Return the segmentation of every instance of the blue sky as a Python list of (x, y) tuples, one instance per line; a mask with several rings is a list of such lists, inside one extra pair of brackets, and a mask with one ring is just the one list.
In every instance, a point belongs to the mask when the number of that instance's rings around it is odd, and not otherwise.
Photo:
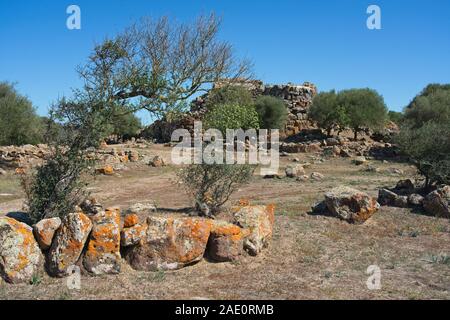
[[(238, 55), (252, 59), (255, 65), (255, 73), (258, 78), (268, 83), (302, 83), (310, 80), (322, 90), (369, 87), (378, 90), (384, 97), (389, 109), (400, 110), (429, 82), (450, 83), (450, 1), (446, 0), (392, 0), (388, 1), (340, 0), (305, 1), (301, 0), (242, 1), (228, 0), (52, 0), (0, 0), (0, 81), (18, 82), (17, 89), (29, 97), (42, 115), (46, 114), (49, 104), (59, 97), (70, 94), (70, 88), (79, 86), (80, 82), (75, 71), (77, 65), (84, 63), (95, 43), (120, 31), (132, 22), (143, 16), (155, 16), (168, 15), (181, 21), (192, 21), (197, 15), (215, 12), (224, 18), (220, 37), (232, 43)], [(66, 8), (73, 3), (81, 7), (82, 30), (71, 30), (66, 29)], [(366, 26), (367, 15), (366, 10), (370, 4), (380, 5), (382, 14), (382, 30), (369, 30)]]

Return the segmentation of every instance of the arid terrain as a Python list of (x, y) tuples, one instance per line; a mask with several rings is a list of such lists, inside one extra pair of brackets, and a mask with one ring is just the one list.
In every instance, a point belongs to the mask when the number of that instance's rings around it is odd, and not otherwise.
[[(136, 272), (124, 262), (122, 274), (96, 277), (82, 275), (81, 290), (69, 290), (64, 279), (51, 278), (44, 273), (31, 284), (11, 285), (0, 283), (0, 299), (450, 299), (450, 227), (449, 220), (427, 216), (409, 209), (383, 207), (363, 225), (353, 225), (333, 217), (310, 214), (311, 206), (322, 198), (327, 190), (340, 185), (350, 186), (376, 197), (379, 187), (394, 185), (400, 179), (415, 177), (415, 169), (406, 163), (370, 160), (371, 166), (379, 168), (378, 172), (364, 170), (366, 166), (357, 166), (348, 158), (332, 158), (318, 161), (320, 157), (309, 154), (294, 154), (281, 158), (280, 173), (294, 158), (301, 163), (311, 162), (305, 173), (319, 172), (325, 176), (322, 180), (302, 182), (287, 178), (264, 179), (259, 176), (235, 193), (229, 205), (244, 197), (256, 204), (277, 204), (274, 235), (270, 248), (257, 257), (245, 256), (235, 263), (214, 263), (204, 260), (195, 265), (173, 272)], [(182, 188), (175, 183), (176, 167), (171, 165), (161, 168), (153, 168), (141, 162), (127, 164), (125, 170), (118, 171), (112, 176), (97, 176), (90, 188), (94, 196), (105, 206), (118, 206), (125, 209), (133, 203), (154, 201), (162, 213), (192, 205)], [(0, 176), (0, 215), (21, 210), (24, 199), (17, 174), (10, 173)], [(368, 290), (366, 283), (369, 276), (366, 272), (369, 265), (378, 265), (381, 270), (381, 290)], [(159, 155), (169, 161), (171, 149), (162, 145), (154, 145), (138, 150), (149, 157)]]

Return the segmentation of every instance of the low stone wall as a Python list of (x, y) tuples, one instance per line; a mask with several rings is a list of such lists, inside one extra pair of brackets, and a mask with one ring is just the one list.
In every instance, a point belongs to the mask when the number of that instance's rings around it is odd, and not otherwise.
[[(67, 277), (75, 266), (91, 275), (117, 274), (123, 271), (123, 263), (128, 262), (133, 269), (151, 271), (180, 269), (202, 260), (205, 256), (212, 261), (221, 262), (234, 261), (246, 252), (253, 256), (260, 254), (269, 244), (272, 236), (274, 221), (274, 206), (253, 206), (244, 204), (237, 207), (232, 222), (174, 215), (158, 215), (152, 206), (133, 206), (122, 214), (119, 208), (104, 209), (98, 204), (91, 201), (81, 206), (85, 212), (70, 213), (62, 219), (58, 218), (45, 219), (31, 227), (12, 218), (6, 217), (0, 218), (0, 275), (7, 283), (29, 283), (33, 276), (44, 269), (53, 277)], [(137, 215), (136, 210), (150, 210), (145, 214)]]

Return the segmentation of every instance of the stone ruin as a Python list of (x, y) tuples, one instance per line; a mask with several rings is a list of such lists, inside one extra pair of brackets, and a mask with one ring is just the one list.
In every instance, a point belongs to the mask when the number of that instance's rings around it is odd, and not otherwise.
[(32, 226), (8, 216), (0, 218), (0, 279), (12, 284), (21, 283), (30, 283), (35, 275), (45, 271), (52, 277), (67, 277), (77, 268), (89, 275), (117, 274), (126, 270), (123, 266), (127, 263), (135, 270), (150, 271), (164, 271), (181, 269), (198, 262), (205, 257), (214, 262), (232, 262), (238, 260), (245, 254), (256, 256), (269, 246), (272, 236), (275, 217), (275, 209), (274, 205), (262, 206), (253, 206), (243, 200), (235, 207), (233, 217), (229, 220), (216, 220), (178, 215), (169, 215), (156, 212), (153, 205), (135, 205), (123, 212), (118, 208), (104, 208), (92, 198), (79, 206), (77, 212), (68, 214), (64, 217), (44, 219)]
[[(314, 84), (307, 82), (301, 85), (288, 84), (280, 85), (265, 85), (262, 81), (256, 80), (243, 80), (238, 79), (231, 83), (230, 80), (222, 80), (217, 82), (213, 85), (213, 89), (217, 89), (230, 85), (243, 87), (250, 91), (255, 98), (259, 96), (272, 96), (282, 99), (285, 103), (288, 109), (288, 120), (286, 126), (281, 133), (282, 138), (297, 134), (304, 129), (314, 128), (314, 126), (308, 119), (308, 110), (312, 103), (313, 98), (317, 93), (317, 89)], [(194, 121), (198, 121), (202, 120), (207, 111), (205, 104), (208, 98), (208, 93), (197, 98), (192, 102), (190, 111), (184, 114), (179, 118), (175, 120), (170, 120), (166, 119), (158, 120), (145, 130), (144, 135), (147, 138), (151, 138), (164, 143), (170, 142), (172, 132), (176, 129), (182, 128), (193, 132)]]

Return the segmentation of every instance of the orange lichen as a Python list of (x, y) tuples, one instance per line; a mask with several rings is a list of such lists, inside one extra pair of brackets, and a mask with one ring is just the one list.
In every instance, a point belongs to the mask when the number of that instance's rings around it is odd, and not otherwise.
[(138, 224), (139, 222), (139, 218), (137, 214), (133, 214), (132, 212), (132, 214), (128, 214), (124, 219), (124, 228), (129, 228), (134, 226)]

